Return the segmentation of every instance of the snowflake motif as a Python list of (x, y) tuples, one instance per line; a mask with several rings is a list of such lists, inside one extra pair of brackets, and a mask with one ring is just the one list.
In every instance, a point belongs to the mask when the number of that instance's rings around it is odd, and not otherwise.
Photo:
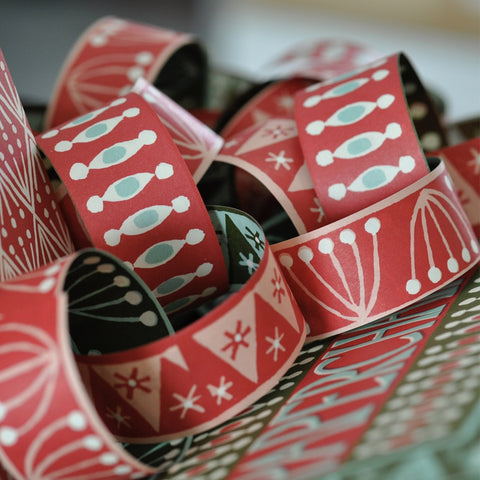
[(282, 165), (288, 172), (291, 168), (289, 164), (295, 161), (291, 158), (285, 157), (285, 150), (282, 150), (278, 155), (274, 155), (276, 154), (270, 152), (268, 156), (265, 160), (267, 162), (275, 162), (275, 170), (278, 171)]
[(294, 100), (293, 96), (289, 95), (282, 95), (276, 99), (276, 103), (280, 108), (289, 113), (293, 112), (294, 106)]
[(251, 331), (251, 326), (247, 326), (242, 332), (242, 323), (239, 319), (236, 324), (236, 328), (233, 333), (227, 331), (223, 334), (231, 340), (222, 348), (222, 351), (228, 351), (231, 347), (231, 359), (235, 361), (238, 350), (241, 346), (248, 348), (250, 344), (244, 340)]
[(228, 389), (232, 387), (233, 383), (232, 381), (225, 383), (225, 376), (221, 376), (220, 381), (220, 385), (217, 387), (208, 383), (207, 388), (212, 396), (217, 398), (216, 402), (219, 406), (224, 398), (226, 400), (231, 400), (234, 396), (228, 392)]
[(242, 259), (238, 262), (240, 266), (245, 266), (248, 268), (248, 272), (250, 275), (258, 268), (258, 264), (253, 261), (253, 254), (251, 253), (248, 254), (248, 258), (242, 253), (239, 254), (241, 258)]
[(122, 381), (113, 385), (115, 389), (126, 388), (126, 396), (130, 401), (133, 397), (135, 390), (138, 389), (143, 391), (147, 393), (151, 393), (151, 389), (142, 384), (150, 382), (150, 376), (145, 376), (141, 378), (138, 378), (138, 368), (134, 367), (130, 373), (129, 377), (125, 377), (125, 376), (116, 372), (114, 373), (114, 377)]
[(273, 297), (276, 298), (278, 294), (277, 302), (280, 304), (282, 300), (282, 295), (286, 295), (286, 292), (281, 283), (282, 279), (277, 269), (275, 269), (274, 272), (274, 278), (271, 279), (271, 283), (274, 285)]
[(474, 174), (474, 175), (478, 175), (480, 172), (480, 155), (479, 150), (471, 148), (470, 151), (472, 155), (473, 158), (467, 162), (467, 165), (472, 166)]
[(279, 138), (286, 137), (291, 134), (296, 132), (296, 127), (290, 126), (276, 125), (276, 126), (265, 128), (263, 132), (263, 137), (271, 137), (272, 140), (276, 140)]
[(187, 397), (184, 396), (177, 393), (173, 393), (173, 397), (179, 401), (179, 404), (169, 408), (171, 412), (179, 409), (183, 409), (180, 415), (181, 420), (184, 418), (188, 410), (194, 410), (201, 413), (205, 413), (205, 408), (195, 402), (200, 399), (201, 395), (194, 396), (196, 391), (197, 385), (193, 385), (190, 390)]
[(309, 208), (312, 213), (318, 212), (320, 214), (319, 215), (316, 222), (321, 223), (324, 218), (325, 215), (323, 209), (320, 204), (320, 201), (315, 196), (314, 200), (316, 207)]
[(106, 417), (110, 418), (116, 421), (118, 430), (120, 429), (121, 425), (125, 425), (128, 428), (132, 427), (129, 421), (132, 417), (122, 414), (121, 406), (117, 405), (115, 409), (116, 410), (114, 410), (107, 406)]
[(263, 239), (261, 237), (259, 232), (251, 230), (248, 226), (245, 229), (247, 233), (245, 236), (248, 239), (252, 240), (255, 244), (255, 248), (259, 250), (263, 250), (265, 243)]
[(274, 359), (275, 363), (278, 359), (278, 351), (280, 350), (284, 352), (287, 350), (285, 348), (281, 343), (282, 338), (283, 340), (284, 334), (283, 332), (280, 336), (279, 334), (278, 327), (275, 327), (275, 337), (273, 338), (267, 336), (265, 338), (271, 345), (266, 352), (267, 355), (273, 352)]

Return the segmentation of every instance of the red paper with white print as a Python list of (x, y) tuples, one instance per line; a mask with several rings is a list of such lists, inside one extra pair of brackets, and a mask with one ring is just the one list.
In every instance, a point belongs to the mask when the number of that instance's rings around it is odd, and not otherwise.
[[(207, 211), (188, 169), (170, 135), (148, 103), (135, 93), (130, 93), (99, 109), (72, 120), (37, 137), (38, 143), (53, 165), (68, 192), (67, 203), (71, 198), (90, 245), (109, 251), (130, 265), (153, 291), (180, 273), (192, 277), (180, 290), (167, 294), (161, 294), (161, 301), (164, 306), (183, 298), (188, 305), (204, 300), (206, 296), (217, 295), (227, 288), (227, 275), (222, 253)], [(81, 231), (78, 225), (71, 233)], [(69, 218), (76, 224), (78, 218)]]
[(182, 107), (142, 78), (138, 78), (133, 87), (132, 91), (141, 95), (151, 106), (156, 112), (178, 148), (195, 182), (199, 181), (208, 168), (223, 145), (223, 139)]
[(477, 237), (480, 238), (480, 137), (476, 137), (455, 145), (443, 148), (434, 153), (442, 158), (450, 175), (462, 205)]
[[(431, 150), (445, 144), (442, 130), (430, 101), (405, 57), (399, 54), (390, 56), (360, 70), (333, 80), (317, 84), (300, 92), (295, 99), (295, 113), (300, 141), (318, 197), (328, 222), (334, 221), (353, 213), (391, 194), (423, 177), (428, 171), (422, 148)], [(430, 130), (422, 131), (422, 126), (428, 119), (432, 124)], [(416, 131), (412, 126), (411, 114), (416, 124)]]
[(292, 78), (274, 82), (267, 85), (251, 98), (239, 109), (234, 114), (221, 129), (221, 134), (228, 141), (231, 137), (245, 129), (263, 122), (268, 119), (277, 117), (284, 118), (293, 118), (294, 112), (294, 97), (295, 93), (304, 88), (315, 83), (313, 80), (298, 78)]
[[(15, 479), (88, 478), (140, 478), (156, 471), (136, 460), (121, 447), (102, 422), (88, 398), (80, 377), (70, 345), (68, 329), (68, 298), (62, 287), (67, 273), (77, 254), (56, 261), (33, 272), (0, 284), (0, 457), (2, 464)], [(94, 275), (103, 275), (99, 270), (93, 270)]]
[(40, 267), (73, 251), (73, 245), (65, 222), (55, 200), (54, 194), (22, 105), (1, 51), (0, 52), (0, 190), (1, 194), (0, 205), (0, 281), (12, 278)]
[[(164, 29), (154, 26), (109, 16), (100, 19), (88, 28), (73, 47), (58, 78), (46, 115), (45, 129), (49, 129), (97, 108), (119, 96), (127, 93), (138, 78), (143, 77), (153, 83), (169, 59), (183, 47), (192, 47), (196, 55), (201, 55), (191, 35)], [(203, 59), (198, 62), (203, 65)]]
[(474, 266), (480, 259), (480, 252), (477, 240), (454, 191), (452, 183), (443, 163), (436, 160), (436, 167), (422, 179), (386, 198), (340, 220), (298, 237), (274, 245), (273, 249), (284, 269), (285, 275), (310, 327), (309, 338), (323, 338), (346, 331), (384, 316), (415, 302), (459, 277)]
[(238, 191), (240, 199), (244, 198), (243, 205), (249, 199), (255, 203), (262, 204), (266, 202), (256, 194), (252, 199), (252, 182), (260, 181), (277, 200), (286, 212), (299, 234), (316, 229), (324, 223), (324, 215), (316, 195), (310, 175), (301, 150), (295, 120), (286, 118), (272, 118), (244, 130), (229, 138), (221, 152), (217, 157), (217, 161), (228, 163), (245, 170), (250, 175), (249, 179), (245, 179), (242, 189)]

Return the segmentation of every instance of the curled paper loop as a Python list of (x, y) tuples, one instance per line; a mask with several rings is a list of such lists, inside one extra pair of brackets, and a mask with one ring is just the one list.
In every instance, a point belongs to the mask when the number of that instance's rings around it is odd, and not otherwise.
[[(113, 478), (140, 477), (155, 472), (152, 468), (139, 462), (122, 449), (100, 419), (89, 400), (79, 374), (71, 348), (68, 329), (68, 310), (76, 308), (75, 303), (82, 300), (82, 296), (89, 294), (98, 301), (98, 285), (107, 285), (106, 278), (112, 281), (110, 292), (118, 293), (118, 299), (131, 310), (132, 303), (128, 301), (128, 291), (138, 291), (139, 284), (118, 260), (101, 252), (92, 250), (71, 255), (22, 277), (0, 284), (0, 354), (2, 367), (0, 377), (0, 457), (4, 466), (17, 478), (52, 478), (78, 476)], [(75, 275), (75, 271), (80, 272), (78, 292), (75, 296), (75, 284), (67, 294), (64, 286), (67, 275)], [(154, 302), (153, 298), (145, 302), (148, 292), (143, 290), (142, 305), (138, 305), (137, 311)], [(118, 276), (111, 278), (114, 271)], [(113, 317), (114, 322), (122, 319)]]
[(190, 275), (197, 269), (199, 263), (209, 263), (212, 267), (205, 277), (193, 276), (190, 282), (185, 282), (167, 295), (163, 289), (162, 304), (176, 303), (182, 298), (190, 298), (209, 287), (210, 295), (217, 295), (227, 288), (227, 274), (221, 250), (207, 211), (185, 162), (161, 120), (140, 95), (132, 92), (113, 101), (109, 105), (63, 124), (37, 137), (39, 145), (52, 164), (68, 192), (62, 201), (62, 205), (73, 203), (79, 216), (69, 216), (69, 222), (76, 224), (70, 229), (78, 246), (87, 238), (87, 245), (107, 250), (129, 264), (153, 291), (158, 287), (161, 279), (165, 282), (179, 274)]
[[(100, 107), (119, 96), (126, 94), (138, 78), (142, 77), (158, 86), (166, 93), (180, 103), (191, 105), (196, 103), (204, 96), (206, 67), (204, 53), (191, 35), (164, 29), (111, 16), (100, 19), (89, 27), (77, 41), (65, 63), (59, 76), (46, 114), (45, 129), (49, 129), (70, 119)], [(181, 84), (177, 81), (179, 76), (183, 77)]]
[(432, 159), (433, 170), (423, 178), (391, 196), (340, 220), (303, 235), (274, 245), (273, 249), (283, 268), (290, 285), (310, 327), (310, 338), (322, 338), (346, 331), (389, 314), (417, 301), (462, 275), (480, 260), (480, 252), (477, 240), (454, 191), (453, 186), (443, 163)]
[[(419, 81), (405, 57), (400, 53), (378, 61), (364, 68), (306, 88), (295, 95), (296, 119), (270, 119), (230, 137), (217, 159), (241, 168), (263, 184), (282, 206), (300, 235), (272, 246), (310, 327), (309, 338), (322, 338), (354, 328), (412, 303), (456, 278), (475, 264), (479, 257), (478, 243), (452, 189), (451, 181), (440, 163), (431, 174), (418, 138), (428, 146), (445, 144), (444, 133)], [(248, 198), (255, 187), (253, 180), (244, 182), (240, 198)]]
[[(100, 345), (103, 339), (83, 333), (80, 353), (92, 352), (96, 355), (77, 355), (77, 362), (91, 398), (103, 420), (119, 439), (135, 443), (151, 443), (198, 433), (221, 423), (247, 407), (272, 387), (291, 364), (302, 346), (306, 331), (302, 316), (280, 272), (280, 268), (258, 224), (240, 211), (224, 208), (216, 208), (210, 213), (222, 243), (228, 247), (228, 260), (231, 286), (236, 291), (203, 316), (170, 336), (121, 351), (111, 346)], [(139, 320), (148, 326), (155, 323), (151, 314)], [(116, 341), (105, 334), (106, 341), (112, 344)], [(77, 328), (85, 323), (80, 321)]]

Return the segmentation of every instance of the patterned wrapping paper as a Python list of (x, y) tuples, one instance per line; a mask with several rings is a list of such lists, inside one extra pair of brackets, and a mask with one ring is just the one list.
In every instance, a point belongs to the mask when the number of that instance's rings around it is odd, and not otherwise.
[[(432, 478), (476, 480), (480, 475), (479, 281), (478, 219), (480, 187), (477, 176), (479, 138), (462, 138), (458, 145), (447, 145), (430, 106), (426, 106), (403, 58), (397, 56), (348, 72), (379, 55), (347, 42), (332, 41), (294, 49), (273, 63), (270, 72), (286, 80), (274, 83), (242, 107), (225, 142), (141, 78), (132, 89), (144, 97), (143, 103), (126, 86), (99, 109), (76, 118), (74, 114), (38, 139), (53, 161), (71, 196), (63, 190), (63, 205), (75, 243), (91, 240), (83, 225), (85, 217), (119, 201), (118, 176), (103, 175), (124, 161), (116, 155), (113, 164), (104, 154), (121, 143), (132, 158), (150, 145), (138, 136), (139, 148), (130, 149), (122, 132), (113, 144), (107, 135), (130, 120), (119, 103), (128, 102), (127, 112), (142, 111), (139, 128), (161, 137), (176, 171), (179, 157), (185, 160), (184, 179), (176, 186), (196, 196), (194, 183), (215, 169), (214, 158), (251, 172), (264, 184), (253, 184), (243, 172), (233, 177), (241, 203), (254, 209), (268, 189), (290, 217), (300, 236), (270, 247), (259, 225), (243, 212), (224, 206), (207, 209), (227, 266), (231, 294), (210, 303), (193, 323), (173, 325), (154, 296), (196, 276), (181, 274), (164, 281), (159, 290), (132, 273), (130, 264), (99, 250), (74, 250), (16, 92), (3, 60), (2, 161), (5, 168), (1, 178), (9, 201), (0, 202), (2, 271), (0, 299), (0, 479), (170, 478), (175, 479), (318, 479), (331, 480)], [(338, 321), (311, 329), (318, 310), (308, 314), (310, 340), (304, 344), (305, 326), (297, 301), (305, 313), (305, 300), (290, 280), (292, 264), (299, 259), (307, 265), (318, 252), (331, 260), (345, 287), (371, 283), (372, 291), (360, 288), (359, 312), (379, 308), (338, 329)], [(360, 155), (349, 143), (375, 153), (400, 136), (411, 138), (410, 148), (389, 148), (380, 161), (395, 161), (388, 168), (373, 157), (351, 175), (346, 167), (337, 182), (345, 186), (343, 198), (370, 188), (356, 188), (365, 171), (394, 169), (384, 194), (363, 208), (349, 197), (345, 211), (338, 213), (328, 205), (331, 181), (317, 180), (310, 148), (320, 169)], [(160, 34), (156, 30), (110, 18), (95, 24), (84, 38), (100, 33), (99, 46), (130, 43), (133, 36), (115, 37), (123, 27), (143, 37)], [(398, 61), (419, 146), (397, 101), (391, 109), (397, 91), (384, 93), (376, 87), (388, 76), (378, 73)], [(304, 292), (328, 273), (319, 265), (317, 275), (293, 269)], [(83, 180), (98, 168), (104, 177), (75, 192), (70, 181)], [(127, 220), (144, 211), (135, 203), (133, 214), (118, 210), (114, 215), (127, 216), (120, 229), (121, 235), (132, 235)], [(403, 265), (398, 252), (403, 238), (410, 238), (411, 265)], [(371, 80), (373, 98), (346, 98)], [(137, 179), (134, 199), (146, 184), (136, 172), (126, 171), (122, 165), (122, 178)], [(171, 32), (173, 52), (180, 46), (192, 38)], [(351, 129), (364, 118), (375, 118), (369, 131)], [(372, 273), (363, 258), (372, 248), (362, 235), (373, 243)], [(78, 147), (83, 151), (62, 164), (62, 154)], [(331, 112), (310, 108), (333, 98)], [(61, 243), (43, 232), (45, 224), (60, 234)], [(379, 118), (391, 123), (384, 133), (375, 130)], [(80, 40), (71, 58), (89, 50)], [(376, 278), (392, 277), (384, 292)], [(34, 188), (13, 190), (12, 183), (32, 184)], [(439, 158), (426, 161), (422, 152), (430, 150)], [(148, 170), (155, 162), (138, 154)], [(15, 219), (12, 205), (25, 204)], [(273, 146), (283, 149), (276, 155), (264, 153)], [(309, 142), (317, 136), (327, 137), (327, 143)], [(112, 336), (112, 319), (122, 319)], [(92, 319), (87, 330), (83, 315), (88, 312)], [(92, 198), (91, 185), (103, 193)], [(71, 84), (67, 74), (58, 84)], [(202, 211), (194, 221), (207, 221)], [(113, 217), (99, 226), (102, 233)], [(316, 299), (328, 299), (328, 289)], [(138, 223), (132, 233), (142, 236)], [(268, 201), (260, 216), (273, 206)], [(258, 198), (248, 198), (257, 188)], [(173, 175), (159, 175), (162, 182)]]

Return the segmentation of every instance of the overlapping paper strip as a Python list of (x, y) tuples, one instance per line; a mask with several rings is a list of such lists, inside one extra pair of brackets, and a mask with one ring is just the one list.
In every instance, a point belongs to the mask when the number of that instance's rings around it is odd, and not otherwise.
[[(2, 216), (3, 238), (16, 243), (34, 258), (0, 286), (1, 324), (0, 454), (5, 468), (18, 478), (42, 478), (67, 477), (137, 478), (155, 470), (135, 460), (114, 442), (115, 437), (142, 442), (173, 438), (210, 428), (233, 416), (269, 390), (294, 360), (305, 338), (304, 321), (259, 225), (243, 213), (230, 209), (215, 208), (208, 212), (198, 194), (190, 172), (154, 109), (139, 95), (134, 92), (46, 132), (40, 140), (57, 171), (66, 180), (62, 187), (77, 214), (69, 220), (76, 245), (86, 242), (103, 250), (82, 250), (74, 254), (71, 243), (12, 82), (2, 58), (2, 125), (18, 135), (15, 148), (8, 142), (10, 131), (3, 134), (2, 173), (6, 186), (15, 186), (21, 193), (34, 184), (33, 201), (41, 206), (40, 212), (26, 209), (15, 219), (11, 207), (20, 203), (12, 194)], [(176, 332), (155, 296), (176, 311), (230, 287), (235, 292), (198, 320)], [(39, 225), (39, 215), (65, 234), (65, 251), (44, 253), (41, 240), (29, 245), (19, 234), (30, 237), (28, 227)], [(8, 243), (2, 258), (22, 259)], [(138, 270), (145, 280), (141, 280), (132, 270)], [(106, 252), (119, 253), (123, 260)]]
[[(310, 327), (309, 338), (320, 338), (333, 335), (379, 318), (416, 301), (463, 274), (477, 262), (479, 257), (478, 242), (442, 163), (432, 159), (428, 164), (422, 152), (440, 148), (446, 141), (432, 104), (405, 56), (398, 53), (337, 78), (309, 86), (295, 95), (295, 118), (271, 118), (228, 138), (217, 159), (240, 167), (262, 182), (284, 208), (300, 235), (272, 246)], [(248, 182), (243, 182), (245, 198), (249, 198)]]
[[(423, 398), (428, 411), (419, 421), (431, 438), (439, 432), (429, 425), (438, 413), (432, 396), (446, 398), (447, 390), (438, 393), (433, 387), (450, 383), (442, 372), (465, 365), (455, 357), (475, 352), (474, 299), (458, 296), (464, 290), (475, 295), (477, 279), (467, 280), (479, 258), (478, 243), (470, 224), (477, 225), (478, 186), (472, 180), (478, 161), (478, 139), (448, 148), (434, 111), (405, 56), (396, 54), (322, 83), (313, 84), (362, 64), (370, 52), (333, 42), (281, 58), (280, 80), (241, 109), (221, 152), (223, 140), (141, 78), (169, 87), (169, 58), (180, 49), (192, 66), (199, 51), (190, 37), (109, 17), (95, 24), (77, 44), (60, 77), (48, 116), (50, 129), (37, 138), (61, 187), (56, 194), (66, 221), (62, 218), (15, 89), (2, 58), (0, 178), (1, 182), (0, 385), (0, 458), (9, 475), (0, 470), (2, 478), (152, 478), (243, 478), (308, 477), (336, 470), (389, 396), (398, 407), (403, 393), (393, 391), (414, 363), (443, 362)], [(245, 213), (228, 207), (205, 207), (195, 186), (215, 158), (251, 172), (279, 202), (300, 234), (270, 248), (260, 225)], [(353, 467), (338, 472), (346, 478), (374, 451), (418, 441), (397, 427), (382, 432), (387, 417), (373, 426), (377, 433), (360, 444)], [(329, 344), (310, 343), (299, 352), (306, 335), (302, 311), (309, 323), (310, 339), (342, 333)], [(258, 187), (236, 172), (241, 204)], [(455, 186), (439, 158), (426, 159), (423, 152), (430, 150), (449, 161)], [(199, 92), (179, 85), (175, 93), (187, 102)], [(453, 321), (441, 326), (445, 313), (454, 303)], [(434, 357), (449, 337), (457, 339), (445, 345), (451, 354)], [(420, 413), (407, 411), (414, 433)], [(471, 154), (470, 174), (463, 170), (466, 151)], [(225, 295), (189, 309), (224, 291)], [(393, 313), (376, 324), (371, 321)]]

